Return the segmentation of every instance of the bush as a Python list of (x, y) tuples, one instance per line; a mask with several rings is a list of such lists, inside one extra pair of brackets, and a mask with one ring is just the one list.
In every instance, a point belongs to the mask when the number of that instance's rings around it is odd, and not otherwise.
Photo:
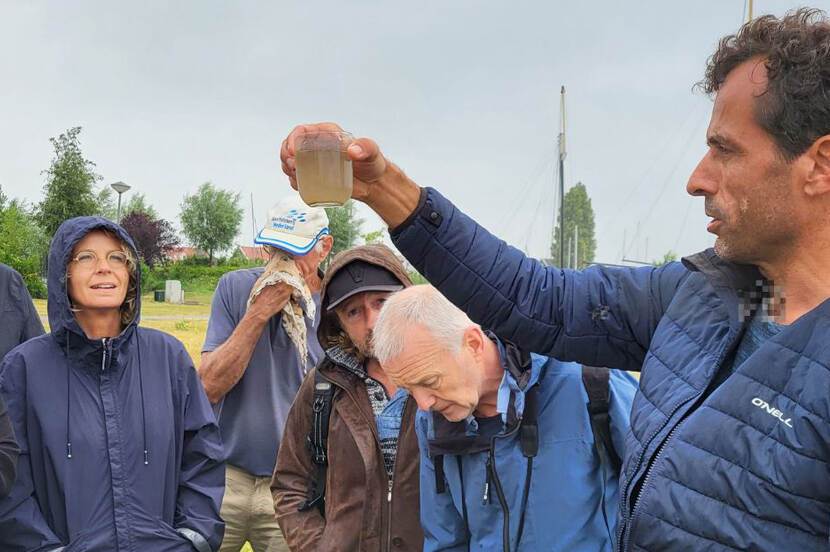
[(408, 272), (408, 274), (414, 285), (426, 284), (430, 283), (418, 272), (413, 270)]
[(207, 259), (188, 259), (172, 262), (151, 268), (142, 263), (142, 293), (148, 293), (158, 289), (164, 289), (165, 280), (177, 280), (181, 282), (183, 291), (187, 292), (210, 293), (214, 291), (221, 276), (230, 271), (242, 268), (249, 268), (255, 266), (261, 266), (261, 263), (253, 263), (233, 264), (227, 261), (220, 262), (220, 266), (209, 266)]
[(41, 277), (42, 273), (41, 260), (45, 258), (48, 248), (48, 239), (37, 226), (25, 205), (15, 200), (5, 207), (0, 204), (0, 261), (12, 267), (21, 274), (30, 294), (36, 298), (46, 298), (46, 287)]

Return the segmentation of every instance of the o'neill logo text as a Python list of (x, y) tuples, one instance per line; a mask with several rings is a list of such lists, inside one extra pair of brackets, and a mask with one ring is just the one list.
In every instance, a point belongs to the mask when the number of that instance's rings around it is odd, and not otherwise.
[(785, 418), (784, 413), (780, 410), (772, 406), (761, 398), (756, 397), (751, 400), (753, 405), (763, 410), (772, 416), (776, 418), (782, 423), (791, 428), (793, 427), (791, 422), (791, 418)]

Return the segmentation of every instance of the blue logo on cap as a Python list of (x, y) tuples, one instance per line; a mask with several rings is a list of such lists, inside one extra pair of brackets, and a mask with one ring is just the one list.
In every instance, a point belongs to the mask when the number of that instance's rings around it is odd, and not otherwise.
[(306, 216), (306, 212), (301, 212), (296, 209), (292, 209), (284, 216), (276, 217), (272, 219), (272, 227), (277, 230), (293, 230), (297, 222), (301, 222), (303, 223), (307, 222)]

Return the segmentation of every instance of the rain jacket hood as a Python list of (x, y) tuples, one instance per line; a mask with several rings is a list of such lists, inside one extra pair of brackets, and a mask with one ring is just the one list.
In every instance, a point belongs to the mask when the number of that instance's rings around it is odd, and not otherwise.
[[(291, 550), (357, 550), (414, 552), (423, 550), (423, 533), (419, 522), (418, 447), (414, 426), (416, 403), (411, 397), (406, 399), (400, 416), (395, 458), (391, 479), (386, 467), (383, 447), (390, 447), (390, 439), (380, 440), (377, 416), (365, 382), (364, 365), (354, 356), (355, 346), (341, 328), (335, 313), (329, 310), (328, 285), (339, 271), (354, 261), (363, 261), (387, 269), (406, 287), (413, 285), (401, 262), (388, 247), (381, 245), (366, 245), (344, 251), (335, 256), (325, 274), (322, 285), (318, 339), (327, 354), (302, 384), (289, 414), (271, 486), (277, 518)], [(318, 475), (318, 467), (312, 461), (309, 443), (317, 397), (315, 385), (319, 377), (335, 386), (328, 425), (325, 500), (325, 516), (321, 515), (317, 507), (301, 508), (308, 498), (309, 477)], [(393, 414), (380, 414), (388, 425)]]
[[(180, 342), (168, 334), (138, 326), (139, 307), (116, 338), (88, 339), (73, 315), (67, 291), (66, 268), (76, 243), (92, 230), (105, 229), (125, 242), (138, 259), (134, 243), (119, 225), (100, 217), (79, 217), (65, 221), (54, 235), (49, 254), (48, 309), (51, 333), (30, 340), (9, 352), (0, 367), (0, 392), (6, 404), (21, 448), (17, 479), (9, 496), (0, 501), (0, 551), (118, 552), (148, 550), (163, 552), (217, 551), (225, 529), (218, 512), (224, 488), (224, 457), (216, 420), (190, 358)], [(139, 301), (139, 268), (126, 296)]]
[[(136, 260), (135, 273), (130, 275), (129, 288), (125, 301), (132, 301), (136, 303), (132, 319), (117, 337), (111, 339), (111, 361), (115, 363), (120, 352), (130, 340), (140, 318), (140, 267), (138, 251), (128, 233), (119, 225), (103, 217), (90, 216), (71, 218), (60, 225), (51, 242), (48, 262), (47, 309), (51, 332), (59, 344), (64, 348), (68, 361), (76, 366), (98, 367), (106, 346), (103, 340), (88, 338), (73, 314), (69, 296), (67, 274), (72, 254), (78, 242), (91, 232), (98, 230), (104, 230), (114, 235), (128, 246)], [(142, 419), (142, 441), (147, 455), (146, 437), (145, 400), (142, 386), (140, 386), (141, 415)], [(71, 419), (69, 409), (66, 416), (67, 432), (67, 454), (71, 454)], [(138, 350), (138, 370), (141, 371), (141, 356)], [(67, 395), (71, 392), (71, 383), (67, 388)], [(68, 399), (67, 408), (71, 407)]]
[[(71, 332), (82, 338), (86, 337), (72, 313), (67, 287), (67, 268), (75, 246), (81, 239), (94, 230), (106, 230), (127, 244), (136, 260), (140, 258), (138, 252), (131, 238), (123, 228), (116, 223), (100, 217), (77, 217), (66, 221), (59, 227), (51, 242), (48, 260), (48, 278), (47, 282), (48, 296), (47, 310), (51, 333), (63, 343), (66, 339), (67, 332)], [(139, 323), (140, 303), (140, 263), (136, 263), (134, 281), (132, 277), (130, 284), (135, 286), (135, 290), (128, 291), (127, 298), (134, 297), (136, 304), (134, 317), (119, 337), (124, 338)]]
[(345, 350), (350, 350), (352, 344), (345, 332), (341, 329), (336, 314), (332, 311), (328, 311), (328, 298), (326, 292), (327, 286), (332, 279), (340, 270), (351, 262), (359, 260), (376, 265), (389, 271), (401, 282), (404, 287), (412, 286), (412, 281), (400, 261), (391, 249), (383, 245), (377, 244), (372, 244), (352, 248), (339, 253), (334, 257), (325, 274), (322, 284), (321, 291), (320, 322), (317, 330), (318, 340), (323, 349), (338, 345)]

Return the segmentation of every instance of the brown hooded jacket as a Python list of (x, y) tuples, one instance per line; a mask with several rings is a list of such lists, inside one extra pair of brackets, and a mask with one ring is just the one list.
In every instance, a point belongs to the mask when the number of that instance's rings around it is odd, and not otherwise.
[[(324, 518), (316, 507), (299, 512), (307, 497), (309, 478), (317, 474), (307, 443), (312, 423), (312, 401), (315, 373), (310, 371), (301, 387), (288, 416), (271, 485), (277, 519), (289, 546), (293, 552), (316, 551), (421, 551), (423, 546), (419, 507), (419, 451), (414, 428), (416, 405), (411, 397), (407, 397), (402, 417), (391, 490), (378, 435), (377, 426), (364, 381), (347, 369), (337, 364), (327, 355), (315, 369), (335, 386), (329, 425)], [(353, 345), (339, 324), (335, 313), (327, 311), (328, 300), (326, 289), (333, 276), (346, 265), (359, 259), (387, 269), (407, 287), (412, 283), (403, 266), (390, 249), (381, 245), (366, 245), (341, 252), (332, 260), (322, 284), (318, 339), (323, 348), (335, 347), (352, 353)]]

